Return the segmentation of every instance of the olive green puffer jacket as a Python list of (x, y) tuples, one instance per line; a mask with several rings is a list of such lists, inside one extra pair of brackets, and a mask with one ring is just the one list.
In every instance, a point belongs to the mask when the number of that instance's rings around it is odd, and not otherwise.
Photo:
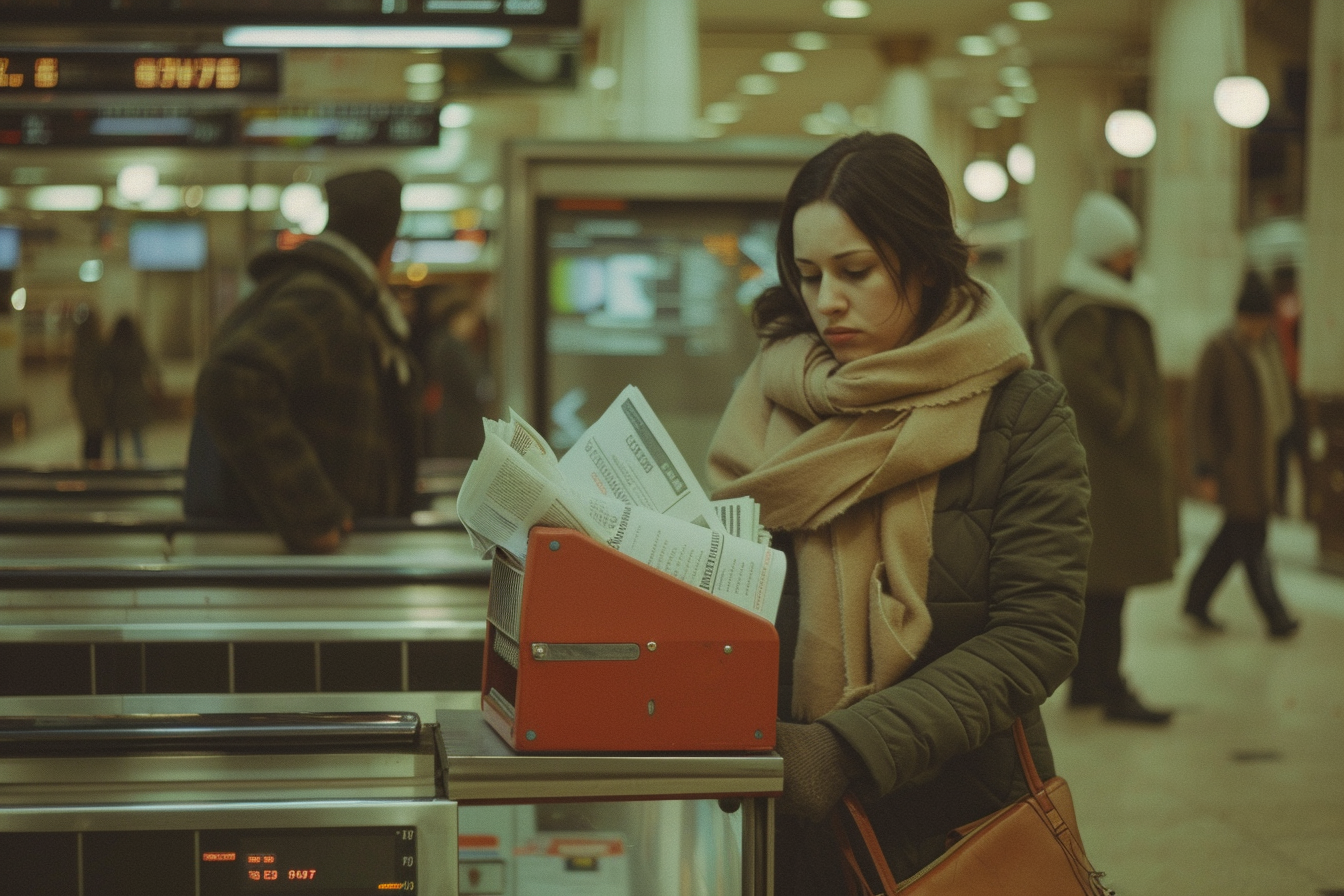
[(897, 684), (821, 719), (859, 753), (880, 796), (869, 809), (894, 872), (904, 877), (938, 857), (948, 830), (1001, 808), (1026, 792), (1009, 727), (1021, 715), (1042, 778), (1055, 773), (1039, 707), (1070, 673), (1076, 661), (1091, 536), (1087, 513), (1089, 490), (1085, 458), (1062, 385), (1043, 372), (1026, 369), (997, 386), (984, 415), (977, 452), (940, 474), (933, 528), (933, 551), (927, 595), (934, 632), (911, 673)]

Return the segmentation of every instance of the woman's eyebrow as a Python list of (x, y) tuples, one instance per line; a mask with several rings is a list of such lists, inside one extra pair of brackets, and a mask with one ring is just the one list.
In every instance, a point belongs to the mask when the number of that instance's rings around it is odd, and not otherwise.
[[(842, 259), (852, 255), (868, 252), (874, 252), (874, 250), (867, 248), (860, 247), (829, 256), (833, 259)], [(801, 256), (795, 255), (795, 262), (799, 263), (803, 262), (811, 264), (816, 264), (812, 260)]]

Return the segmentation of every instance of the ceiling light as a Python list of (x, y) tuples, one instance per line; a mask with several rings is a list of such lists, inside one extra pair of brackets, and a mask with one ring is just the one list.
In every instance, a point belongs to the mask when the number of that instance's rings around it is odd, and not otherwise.
[(867, 17), (871, 11), (870, 4), (864, 0), (827, 0), (823, 5), (824, 12), (831, 17), (846, 19), (855, 19)]
[(204, 187), (200, 185), (191, 185), (184, 190), (183, 195), (183, 203), (188, 208), (197, 208), (202, 205), (204, 197)]
[(1030, 147), (1022, 143), (1018, 143), (1009, 148), (1007, 155), (1007, 170), (1014, 180), (1023, 185), (1032, 183), (1034, 179), (1036, 163), (1034, 152)]
[(1036, 102), (1039, 97), (1037, 89), (1034, 85), (1027, 85), (1012, 88), (1012, 96), (1020, 102), (1024, 104), (1031, 104)]
[(998, 80), (1003, 86), (1012, 88), (1032, 85), (1032, 77), (1028, 69), (1022, 66), (1005, 66), (998, 72)]
[(430, 83), (426, 84), (409, 84), (406, 91), (407, 101), (421, 103), (433, 103), (442, 97), (444, 91), (442, 83)]
[(103, 262), (99, 259), (90, 259), (81, 263), (78, 273), (78, 277), (81, 282), (88, 283), (95, 283), (102, 279), (103, 271)]
[(728, 101), (720, 101), (708, 105), (705, 110), (705, 120), (715, 125), (727, 125), (734, 124), (741, 120), (743, 112), (741, 105), (737, 103)]
[(986, 106), (972, 108), (968, 113), (968, 117), (972, 125), (977, 128), (984, 129), (992, 129), (998, 126), (1000, 122), (1000, 117), (994, 110)]
[(828, 101), (823, 105), (821, 113), (823, 116), (832, 122), (839, 128), (843, 128), (851, 124), (851, 117), (847, 108), (841, 103), (837, 101)]
[(452, 211), (468, 204), (466, 190), (458, 184), (434, 183), (421, 183), (419, 184), (407, 184), (402, 188), (401, 203), (403, 211)]
[(777, 79), (768, 74), (753, 73), (741, 77), (737, 83), (738, 92), (747, 96), (761, 96), (775, 94), (778, 89)]
[(833, 120), (822, 113), (818, 112), (806, 115), (802, 120), (802, 128), (807, 133), (819, 136), (829, 136), (838, 133), (839, 128)]
[(20, 287), (14, 291), (10, 299), (10, 304), (15, 310), (22, 311), (26, 306), (26, 288)]
[(151, 194), (139, 203), (139, 208), (149, 211), (177, 211), (183, 206), (183, 192), (180, 187), (159, 185)]
[(405, 68), (403, 76), (405, 81), (409, 84), (434, 84), (442, 81), (444, 74), (444, 65), (434, 62), (423, 62), (409, 65)]
[(1105, 123), (1104, 131), (1107, 142), (1118, 153), (1129, 158), (1138, 158), (1147, 154), (1155, 146), (1156, 130), (1152, 119), (1144, 111), (1131, 109), (1113, 111)]
[(246, 209), (248, 205), (248, 188), (242, 184), (219, 184), (206, 187), (202, 200), (202, 208), (207, 211), (241, 211)]
[(1020, 40), (1020, 32), (1017, 27), (1009, 23), (998, 23), (990, 27), (989, 32), (989, 36), (999, 45), (1005, 47), (1016, 45)]
[(830, 45), (829, 39), (824, 33), (813, 31), (803, 31), (793, 34), (790, 40), (790, 44), (794, 49), (802, 51), (816, 51), (828, 49)]
[(1219, 116), (1228, 124), (1241, 128), (1253, 128), (1266, 118), (1270, 103), (1269, 95), (1264, 85), (1256, 77), (1242, 75), (1222, 78), (1214, 90), (1214, 105)]
[(52, 185), (33, 187), (28, 194), (28, 207), (35, 211), (91, 211), (100, 208), (103, 203), (103, 188), (95, 185)]
[(994, 56), (998, 49), (998, 44), (990, 37), (983, 35), (966, 35), (958, 39), (958, 48), (962, 55), (980, 57)]
[(276, 211), (279, 207), (281, 191), (278, 186), (270, 184), (258, 184), (250, 187), (248, 199), (248, 208), (253, 211)]
[(979, 201), (988, 203), (996, 201), (1005, 195), (1009, 184), (1007, 172), (997, 161), (982, 159), (971, 162), (964, 171), (963, 182), (969, 194)]
[(617, 70), (610, 66), (600, 66), (593, 69), (589, 76), (589, 83), (595, 90), (605, 90), (613, 88), (618, 82), (619, 78)]
[(1014, 2), (1009, 4), (1009, 13), (1011, 17), (1020, 21), (1035, 22), (1050, 20), (1053, 14), (1052, 9), (1048, 3), (1042, 2)]
[(1021, 117), (1024, 113), (1023, 105), (1014, 97), (1006, 95), (998, 95), (991, 100), (990, 105), (994, 112), (1002, 118), (1012, 118)]
[(153, 164), (132, 164), (122, 168), (117, 177), (117, 191), (128, 201), (134, 203), (141, 202), (148, 198), (159, 185), (159, 172)]
[(512, 36), (509, 29), (461, 27), (307, 26), (238, 26), (225, 29), (223, 39), (225, 46), (246, 47), (391, 48), (500, 48), (509, 45)]
[(311, 216), (315, 209), (324, 204), (322, 193), (319, 187), (311, 183), (300, 182), (287, 185), (280, 193), (279, 211), (290, 222), (298, 223)]
[(441, 127), (450, 129), (465, 127), (471, 123), (474, 117), (474, 110), (472, 106), (462, 103), (449, 103), (442, 108), (439, 117), (439, 123)]
[(792, 51), (777, 51), (765, 54), (761, 61), (762, 68), (768, 72), (777, 73), (794, 73), (802, 70), (806, 64), (804, 58), (800, 53)]

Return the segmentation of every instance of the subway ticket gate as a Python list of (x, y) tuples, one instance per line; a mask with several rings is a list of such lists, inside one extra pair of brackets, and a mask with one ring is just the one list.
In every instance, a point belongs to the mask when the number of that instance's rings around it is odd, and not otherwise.
[[(654, 892), (656, 884), (704, 857), (696, 813), (731, 833), (731, 853), (714, 868), (720, 891), (765, 896), (773, 892), (773, 797), (782, 790), (782, 760), (772, 752), (584, 754), (519, 753), (503, 741), (464, 694), (438, 696), (432, 709), (423, 695), (313, 695), (248, 699), (193, 696), (28, 701), (36, 715), (0, 717), (0, 859), (6, 896), (177, 896), (246, 896), (267, 891), (342, 896), (360, 893), (413, 892), (441, 896), (527, 896), (543, 892), (557, 869), (597, 869), (623, 859), (637, 868), (624, 895)], [(589, 836), (579, 857), (564, 857), (577, 838), (532, 828), (534, 842), (486, 851), (475, 818), (500, 807), (534, 816), (589, 807), (601, 817), (636, 819), (646, 836), (630, 835), (609, 854), (593, 855)], [(344, 711), (338, 705), (363, 706), (405, 699), (417, 712)], [(286, 703), (323, 707), (317, 712), (269, 711)], [(155, 711), (117, 714), (96, 711), (119, 704)], [(178, 712), (191, 704), (228, 709), (242, 712)], [(60, 715), (63, 704), (83, 714)]]

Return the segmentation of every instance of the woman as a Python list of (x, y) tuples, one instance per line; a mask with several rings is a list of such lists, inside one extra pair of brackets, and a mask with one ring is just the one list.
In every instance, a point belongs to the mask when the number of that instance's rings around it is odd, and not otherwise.
[(102, 463), (104, 432), (107, 425), (107, 404), (110, 385), (99, 316), (96, 310), (82, 306), (77, 309), (69, 388), (83, 436), (81, 457), (87, 465), (96, 466)]
[(157, 371), (144, 345), (134, 321), (128, 316), (123, 315), (116, 322), (106, 348), (107, 365), (110, 381), (108, 420), (112, 432), (115, 461), (120, 464), (123, 458), (122, 443), (123, 432), (129, 435), (137, 463), (143, 463), (145, 459), (142, 431), (152, 418), (153, 408), (151, 385), (157, 383)]
[(729, 403), (710, 450), (710, 474), (718, 497), (752, 494), (795, 572), (777, 620), (781, 641), (779, 753), (784, 757), (784, 792), (779, 804), (776, 881), (779, 893), (838, 893), (846, 890), (826, 815), (848, 787), (865, 796), (886, 855), (897, 878), (909, 876), (942, 853), (947, 831), (1001, 808), (1026, 792), (1009, 728), (1021, 716), (1043, 778), (1054, 773), (1039, 706), (1069, 674), (1076, 659), (1089, 540), (1085, 459), (1060, 384), (1034, 369), (1023, 331), (998, 297), (967, 274), (968, 247), (955, 234), (947, 188), (925, 151), (904, 136), (862, 134), (840, 140), (802, 166), (785, 200), (778, 239), (780, 286), (760, 296), (753, 310), (763, 346)]

